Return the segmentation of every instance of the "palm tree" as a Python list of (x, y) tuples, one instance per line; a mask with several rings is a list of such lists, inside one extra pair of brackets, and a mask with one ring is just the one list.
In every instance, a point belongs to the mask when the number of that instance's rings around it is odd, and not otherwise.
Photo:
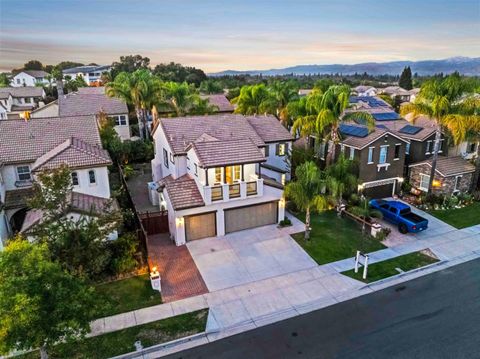
[(350, 104), (350, 88), (345, 85), (330, 86), (324, 93), (318, 90), (311, 93), (307, 99), (306, 106), (308, 114), (295, 120), (293, 127), (294, 132), (298, 130), (304, 136), (314, 136), (327, 142), (331, 141), (334, 145), (330, 147), (330, 152), (327, 159), (327, 164), (332, 164), (336, 157), (336, 147), (341, 138), (340, 129), (340, 124), (343, 122), (357, 121), (366, 124), (371, 130), (376, 125), (371, 113), (351, 111), (346, 112)]
[(276, 103), (276, 114), (279, 119), (284, 123), (287, 123), (289, 114), (287, 108), (290, 103), (298, 98), (298, 92), (299, 88), (296, 82), (292, 81), (283, 82), (275, 81), (270, 87), (272, 93), (275, 99)]
[[(411, 114), (413, 121), (422, 116), (427, 116), (435, 123), (436, 127), (430, 177), (428, 189), (428, 194), (432, 194), (432, 186), (435, 174), (443, 126), (449, 123), (452, 128), (456, 126), (459, 128), (463, 124), (468, 124), (474, 117), (478, 117), (478, 109), (470, 104), (477, 102), (469, 93), (469, 89), (458, 73), (454, 73), (444, 78), (434, 78), (424, 83), (414, 103), (405, 104), (401, 108), (401, 114), (406, 115)], [(458, 138), (463, 137), (457, 133)], [(457, 126), (452, 124), (458, 122)]]
[(354, 173), (353, 161), (349, 160), (342, 153), (336, 162), (327, 168), (326, 172), (327, 178), (327, 188), (335, 203), (338, 209), (342, 203), (343, 196), (356, 190), (358, 181), (357, 182), (357, 177)]
[(240, 113), (246, 115), (253, 115), (265, 113), (276, 114), (276, 99), (272, 92), (263, 84), (256, 84), (258, 85), (244, 86), (241, 88), (239, 96), (232, 100), (232, 102), (237, 104), (237, 108), (235, 109), (235, 113)]
[(161, 84), (160, 80), (153, 76), (149, 70), (141, 69), (132, 73), (122, 72), (115, 77), (114, 81), (107, 83), (106, 88), (107, 95), (113, 97), (117, 97), (123, 100), (128, 104), (134, 106), (139, 122), (140, 138), (148, 138), (149, 134), (147, 127), (147, 111), (150, 111), (161, 95)]
[(306, 215), (305, 226), (305, 240), (310, 240), (311, 210), (321, 211), (327, 209), (327, 199), (321, 194), (324, 187), (324, 181), (322, 178), (322, 174), (314, 162), (309, 161), (298, 166), (295, 172), (296, 176), (296, 181), (290, 182), (285, 186), (285, 195), (296, 204), (299, 210), (305, 211)]
[(379, 218), (379, 219), (383, 218), (383, 215), (381, 211), (371, 208), (369, 204), (369, 200), (365, 197), (363, 195), (361, 196), (359, 204), (356, 205), (351, 207), (350, 210), (351, 213), (362, 218), (363, 219), (362, 226), (362, 233), (366, 232), (365, 231), (365, 222), (367, 218)]
[(167, 82), (162, 86), (163, 92), (163, 96), (160, 102), (155, 105), (160, 108), (164, 107), (168, 110), (173, 112), (177, 117), (186, 115), (187, 114), (206, 114), (215, 112), (216, 108), (210, 105), (207, 99), (202, 99), (196, 90), (193, 84), (191, 86), (185, 82), (180, 84), (175, 82)]

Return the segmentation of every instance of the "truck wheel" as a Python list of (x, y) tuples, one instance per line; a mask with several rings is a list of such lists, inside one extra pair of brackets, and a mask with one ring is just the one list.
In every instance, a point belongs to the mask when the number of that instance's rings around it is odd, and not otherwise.
[(402, 223), (398, 226), (400, 227), (398, 228), (400, 233), (405, 234), (408, 232), (408, 229), (406, 225)]

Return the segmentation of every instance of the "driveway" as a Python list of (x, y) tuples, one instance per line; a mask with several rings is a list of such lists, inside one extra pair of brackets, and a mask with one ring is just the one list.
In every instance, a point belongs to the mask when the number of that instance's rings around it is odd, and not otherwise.
[(293, 223), (292, 227), (280, 229), (275, 225), (271, 225), (233, 233), (220, 237), (214, 237), (188, 242), (187, 246), (209, 290), (214, 291), (231, 287), (314, 267), (318, 266), (313, 260), (288, 234), (303, 231), (303, 224), (291, 215)]

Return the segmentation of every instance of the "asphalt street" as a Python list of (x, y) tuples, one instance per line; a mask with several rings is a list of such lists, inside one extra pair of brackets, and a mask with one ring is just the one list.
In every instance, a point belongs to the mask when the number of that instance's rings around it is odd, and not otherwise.
[(480, 358), (480, 260), (475, 260), (392, 287), (320, 310), (243, 333), (168, 356), (166, 358), (209, 358), (241, 359), (260, 358), (385, 358)]

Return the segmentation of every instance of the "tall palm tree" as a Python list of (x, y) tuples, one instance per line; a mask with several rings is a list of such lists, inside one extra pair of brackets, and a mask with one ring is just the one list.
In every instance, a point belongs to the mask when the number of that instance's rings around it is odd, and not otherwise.
[(314, 91), (308, 95), (306, 105), (307, 115), (297, 118), (293, 125), (293, 132), (299, 130), (302, 136), (314, 136), (327, 142), (331, 141), (333, 144), (330, 149), (327, 159), (327, 164), (332, 164), (336, 157), (336, 147), (341, 138), (340, 129), (340, 125), (344, 122), (356, 121), (364, 123), (371, 129), (376, 125), (371, 113), (351, 111), (346, 112), (350, 105), (350, 88), (345, 85), (336, 85), (330, 87), (323, 93), (320, 91)]
[[(429, 184), (428, 189), (428, 194), (432, 194), (432, 188), (438, 157), (439, 150), (443, 127), (449, 122), (451, 127), (457, 126), (457, 128), (470, 122), (472, 118), (478, 116), (478, 109), (470, 104), (475, 103), (475, 99), (468, 93), (470, 89), (458, 73), (454, 73), (444, 78), (434, 78), (424, 83), (414, 103), (405, 104), (401, 108), (401, 114), (406, 115), (411, 114), (413, 121), (422, 116), (427, 116), (435, 123), (436, 127), (431, 169)], [(452, 125), (457, 121), (458, 125)]]
[(173, 112), (177, 117), (186, 115), (187, 114), (206, 114), (215, 112), (216, 108), (210, 105), (206, 99), (202, 99), (195, 88), (193, 84), (190, 85), (185, 82), (180, 84), (175, 82), (167, 82), (162, 86), (163, 92), (163, 96), (161, 100), (157, 105), (160, 108), (166, 108), (168, 110)]
[(246, 115), (253, 115), (266, 113), (275, 114), (276, 112), (276, 104), (277, 104), (274, 94), (263, 84), (256, 84), (258, 85), (244, 86), (241, 88), (239, 96), (232, 100), (233, 103), (237, 104), (237, 108), (235, 109), (235, 113), (240, 113)]
[(113, 97), (117, 97), (123, 100), (128, 104), (134, 106), (139, 123), (140, 137), (148, 139), (149, 133), (147, 126), (147, 112), (151, 110), (153, 106), (161, 95), (161, 84), (160, 80), (153, 76), (149, 70), (141, 69), (132, 73), (122, 72), (115, 77), (114, 81), (107, 83), (106, 88), (107, 95)]
[(358, 181), (354, 171), (353, 162), (341, 154), (335, 163), (326, 169), (327, 181), (327, 187), (338, 209), (341, 204), (342, 204), (343, 196), (356, 190)]
[(320, 171), (314, 162), (308, 161), (298, 166), (295, 172), (296, 176), (296, 180), (288, 183), (285, 188), (285, 195), (296, 204), (299, 210), (305, 211), (306, 215), (305, 226), (305, 241), (310, 239), (311, 210), (320, 211), (327, 209), (327, 199), (321, 194), (325, 184)]
[(275, 81), (270, 87), (272, 93), (275, 99), (276, 103), (276, 114), (283, 123), (287, 123), (289, 114), (287, 108), (290, 103), (294, 101), (299, 97), (298, 94), (299, 87), (295, 81), (289, 81), (285, 82)]

